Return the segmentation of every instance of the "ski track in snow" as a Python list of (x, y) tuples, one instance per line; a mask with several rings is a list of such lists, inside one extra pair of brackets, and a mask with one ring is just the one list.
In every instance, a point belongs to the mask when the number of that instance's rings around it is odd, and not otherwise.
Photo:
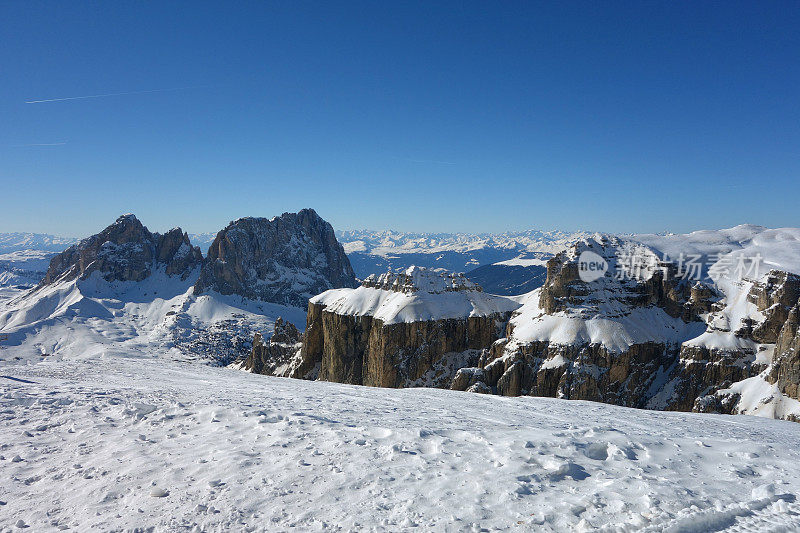
[(800, 424), (759, 418), (644, 411), (594, 403), (530, 397), (509, 398), (431, 389), (382, 389), (268, 377), (198, 364), (107, 356), (84, 360), (47, 361), (28, 365), (3, 364), (0, 386), (0, 530), (262, 531), (309, 530), (559, 531), (604, 529), (608, 531), (800, 531), (800, 449)]

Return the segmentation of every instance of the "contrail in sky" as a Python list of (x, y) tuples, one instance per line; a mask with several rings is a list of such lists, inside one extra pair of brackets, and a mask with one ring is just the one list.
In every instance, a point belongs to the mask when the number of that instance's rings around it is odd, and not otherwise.
[(44, 103), (66, 101), (102, 98), (107, 97), (129, 95), (148, 94), (153, 93), (175, 91), (204, 87), (206, 86), (191, 86), (189, 87), (184, 87), (170, 88), (146, 90), (103, 94), (79, 96), (57, 98), (33, 100), (27, 101), (24, 103), (29, 104)]
[(46, 146), (57, 146), (66, 145), (68, 141), (63, 141), (65, 142), (45, 143), (33, 143), (14, 145), (10, 145), (13, 147), (23, 147)]

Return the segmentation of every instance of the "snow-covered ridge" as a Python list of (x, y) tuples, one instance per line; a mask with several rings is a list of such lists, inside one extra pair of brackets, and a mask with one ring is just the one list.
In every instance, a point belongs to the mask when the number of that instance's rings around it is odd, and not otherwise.
[[(753, 278), (737, 279), (733, 266), (723, 269), (722, 264), (734, 265), (733, 258), (742, 255), (749, 257), (761, 256), (764, 265), (789, 272), (800, 271), (800, 229), (786, 228), (775, 230), (747, 225), (718, 231), (701, 231), (688, 234), (614, 236), (602, 234), (581, 238), (558, 256), (564, 262), (575, 262), (583, 252), (593, 252), (608, 262), (608, 270), (604, 276), (583, 286), (587, 294), (571, 294), (567, 308), (547, 314), (540, 303), (541, 289), (527, 297), (523, 306), (512, 320), (515, 341), (524, 342), (543, 340), (564, 344), (600, 343), (613, 351), (622, 351), (634, 344), (645, 342), (675, 343), (719, 349), (737, 350), (744, 345), (753, 350), (758, 344), (733, 334), (747, 320), (759, 323), (765, 318), (746, 297), (755, 283), (768, 275), (769, 268), (762, 266), (761, 272), (752, 272)], [(636, 307), (630, 303), (641, 295), (642, 283), (658, 272), (671, 276), (680, 275), (675, 266), (679, 257), (698, 256), (703, 265), (699, 280), (688, 278), (683, 282), (691, 285), (701, 282), (716, 291), (719, 302), (698, 331), (698, 326), (668, 315), (663, 309), (654, 306)], [(709, 279), (709, 270), (715, 278)]]
[[(201, 292), (197, 288), (205, 263), (199, 249), (191, 245), (187, 234), (176, 228), (164, 234), (152, 233), (131, 214), (126, 214), (97, 234), (82, 240), (53, 258), (40, 284), (31, 292), (11, 291), (0, 293), (0, 328), (5, 338), (3, 348), (12, 349), (17, 357), (34, 360), (40, 357), (83, 357), (90, 354), (135, 347), (144, 353), (156, 353), (174, 358), (200, 358), (219, 364), (247, 354), (255, 331), (270, 334), (277, 317), (281, 316), (302, 328), (305, 322), (306, 293), (319, 293), (312, 282), (326, 282), (323, 287), (340, 286), (327, 281), (336, 273), (350, 269), (343, 252), (338, 253), (342, 264), (326, 261), (311, 233), (300, 235), (299, 229), (288, 222), (272, 233), (280, 237), (244, 251), (244, 259), (258, 278), (245, 288), (252, 290), (267, 282), (280, 286), (284, 293), (301, 302), (292, 306), (276, 299), (250, 297), (242, 291), (220, 291), (208, 283)], [(331, 227), (311, 211), (305, 210), (296, 215), (284, 215), (272, 221), (299, 218), (298, 224), (323, 225), (328, 247), (337, 246)], [(254, 236), (242, 231), (231, 232), (231, 240), (252, 242)], [(265, 250), (273, 255), (264, 258)]]
[(703, 230), (685, 234), (643, 234), (627, 235), (623, 237), (640, 242), (658, 251), (663, 256), (675, 260), (681, 256), (700, 255), (699, 261), (707, 265), (720, 261), (729, 261), (732, 257), (740, 255), (755, 257), (760, 254), (765, 259), (760, 274), (765, 274), (770, 268), (800, 274), (800, 228), (779, 228), (771, 229), (760, 226), (745, 224), (726, 229), (716, 230)]
[[(678, 316), (671, 316), (664, 308), (649, 302), (645, 292), (645, 284), (657, 273), (666, 276), (667, 268), (655, 251), (641, 243), (611, 235), (598, 233), (588, 237), (582, 237), (554, 259), (563, 270), (550, 273), (563, 279), (549, 279), (551, 286), (538, 289), (520, 299), (524, 303), (511, 320), (513, 331), (512, 341), (516, 344), (544, 341), (562, 345), (599, 344), (611, 352), (623, 352), (635, 344), (651, 342), (663, 344), (678, 344), (700, 334), (706, 327), (697, 321), (687, 323)], [(577, 269), (568, 272), (568, 267), (575, 267), (578, 260), (587, 251), (606, 261), (608, 268), (603, 277), (583, 284), (577, 277)]]
[(27, 287), (35, 286), (44, 276), (49, 264), (50, 258), (55, 254), (42, 250), (22, 250), (3, 254), (0, 254), (0, 287), (11, 287), (21, 285)]
[(395, 272), (390, 271), (380, 275), (371, 275), (364, 280), (363, 285), (369, 287), (397, 292), (410, 293), (421, 291), (433, 294), (456, 291), (482, 291), (481, 287), (469, 280), (461, 273), (451, 273), (441, 269), (432, 269), (416, 266), (411, 266), (406, 269)]
[(541, 309), (539, 301), (541, 288), (524, 297), (523, 304), (510, 321), (513, 328), (512, 343), (516, 346), (536, 341), (543, 341), (565, 346), (601, 344), (609, 353), (622, 353), (635, 344), (654, 343), (669, 345), (677, 345), (702, 333), (706, 326), (699, 322), (687, 322), (669, 315), (660, 307), (628, 308), (606, 301), (603, 307), (590, 312), (585, 307), (548, 314)]
[(514, 299), (484, 293), (478, 286), (459, 275), (413, 266), (403, 271), (388, 273), (365, 280), (363, 285), (355, 289), (336, 289), (327, 291), (311, 299), (310, 303), (325, 306), (326, 311), (341, 315), (370, 316), (380, 320), (385, 324), (483, 316), (509, 312), (520, 306)]

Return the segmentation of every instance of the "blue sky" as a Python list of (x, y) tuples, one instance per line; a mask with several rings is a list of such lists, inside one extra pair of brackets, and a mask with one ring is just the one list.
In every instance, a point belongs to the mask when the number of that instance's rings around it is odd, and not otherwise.
[[(337, 228), (489, 232), (525, 229), (592, 229), (616, 232), (687, 231), (746, 223), (798, 227), (797, 202), (800, 186), (800, 2), (599, 2), (315, 3), (35, 2), (0, 3), (0, 231), (31, 231), (80, 236), (96, 232), (123, 212), (134, 212), (154, 231), (178, 225), (192, 232), (215, 231), (237, 216), (269, 216), (312, 206)], [(30, 101), (112, 94), (99, 97), (34, 103)]]

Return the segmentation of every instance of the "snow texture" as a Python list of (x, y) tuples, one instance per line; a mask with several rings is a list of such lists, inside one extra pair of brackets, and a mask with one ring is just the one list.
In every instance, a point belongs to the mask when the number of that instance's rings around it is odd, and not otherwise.
[(134, 351), (116, 356), (4, 366), (0, 386), (0, 528), (28, 530), (233, 531), (337, 530), (374, 531), (492, 531), (497, 530), (695, 532), (800, 530), (800, 424), (765, 419), (637, 410), (588, 402), (529, 397), (509, 398), (434, 389), (385, 389), (267, 377), (191, 363), (173, 363)]
[(492, 315), (512, 311), (520, 305), (510, 298), (483, 293), (478, 286), (460, 275), (414, 266), (399, 272), (391, 272), (368, 278), (363, 285), (355, 289), (335, 289), (327, 291), (311, 299), (311, 303), (326, 305), (326, 311), (342, 315), (371, 316), (387, 324)]

